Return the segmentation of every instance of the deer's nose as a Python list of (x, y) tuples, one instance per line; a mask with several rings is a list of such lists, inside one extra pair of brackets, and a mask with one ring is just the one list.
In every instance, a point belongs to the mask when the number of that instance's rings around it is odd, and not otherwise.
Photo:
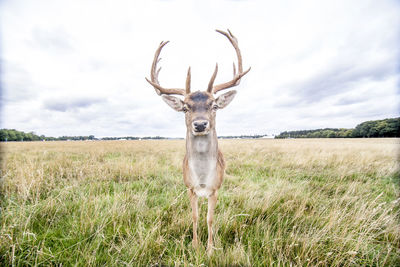
[(204, 120), (198, 120), (193, 122), (193, 127), (196, 132), (202, 132), (206, 129), (208, 125), (208, 121)]

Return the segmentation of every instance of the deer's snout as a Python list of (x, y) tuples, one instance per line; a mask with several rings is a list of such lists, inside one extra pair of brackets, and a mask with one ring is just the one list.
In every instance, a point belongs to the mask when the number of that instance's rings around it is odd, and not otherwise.
[(193, 128), (195, 132), (202, 132), (206, 129), (207, 129), (209, 122), (206, 120), (197, 120), (193, 122)]

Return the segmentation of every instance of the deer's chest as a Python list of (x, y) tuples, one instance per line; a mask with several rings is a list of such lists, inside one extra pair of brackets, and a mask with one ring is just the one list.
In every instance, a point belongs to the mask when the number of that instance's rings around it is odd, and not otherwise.
[(203, 197), (207, 197), (213, 192), (216, 176), (216, 159), (212, 158), (201, 157), (195, 158), (189, 161), (190, 174), (194, 191), (198, 196)]
[(190, 157), (188, 162), (189, 164), (190, 173), (192, 184), (194, 191), (198, 196), (207, 197), (213, 192), (216, 176), (216, 171), (217, 159), (215, 153), (211, 153), (209, 148), (209, 144), (210, 143), (206, 142), (199, 141), (194, 143), (194, 150)]
[(191, 151), (188, 158), (188, 164), (190, 176), (190, 182), (194, 192), (201, 197), (207, 197), (212, 194), (215, 189), (216, 178), (217, 174), (217, 153), (212, 145), (211, 141), (206, 137), (200, 137), (193, 140), (191, 144)]

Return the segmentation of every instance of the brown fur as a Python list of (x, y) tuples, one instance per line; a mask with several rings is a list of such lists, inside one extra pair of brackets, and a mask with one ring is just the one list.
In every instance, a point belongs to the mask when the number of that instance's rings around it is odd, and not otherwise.
[[(151, 80), (146, 79), (167, 104), (178, 112), (185, 112), (185, 120), (187, 128), (186, 143), (186, 153), (183, 162), (183, 179), (188, 191), (192, 209), (193, 227), (193, 244), (196, 248), (198, 244), (197, 230), (198, 212), (198, 196), (204, 196), (208, 198), (208, 211), (207, 215), (208, 233), (208, 243), (207, 247), (208, 253), (212, 252), (213, 243), (212, 232), (212, 227), (214, 212), (217, 200), (217, 190), (221, 187), (225, 169), (225, 162), (222, 154), (218, 147), (218, 141), (215, 128), (215, 122), (216, 110), (224, 108), (231, 102), (237, 92), (233, 90), (221, 95), (216, 100), (213, 95), (219, 91), (233, 87), (238, 85), (242, 77), (250, 71), (250, 67), (247, 71), (243, 71), (241, 54), (236, 37), (228, 30), (228, 32), (217, 30), (217, 32), (223, 35), (228, 39), (235, 49), (238, 60), (238, 74), (234, 63), (233, 79), (222, 84), (214, 85), (218, 69), (218, 65), (216, 65), (215, 70), (208, 85), (207, 91), (198, 91), (191, 93), (190, 83), (191, 81), (191, 73), (190, 66), (188, 70), (185, 89), (173, 88), (165, 88), (161, 86), (158, 80), (158, 75), (161, 68), (157, 67), (161, 50), (168, 42), (161, 42), (155, 53), (151, 70)], [(176, 97), (170, 96), (174, 94), (184, 96), (184, 101)]]
[[(183, 162), (183, 177), (184, 183), (188, 189), (189, 198), (191, 203), (193, 226), (193, 246), (198, 247), (197, 227), (198, 223), (198, 196), (206, 196), (208, 199), (208, 211), (207, 215), (208, 235), (207, 249), (208, 253), (212, 253), (213, 243), (213, 234), (212, 227), (215, 207), (217, 202), (217, 191), (222, 185), (225, 169), (225, 163), (223, 155), (218, 146), (217, 134), (215, 128), (216, 106), (216, 100), (213, 95), (207, 92), (201, 92), (197, 91), (186, 96), (184, 102), (185, 110), (185, 119), (187, 128), (186, 143), (186, 153)], [(193, 127), (193, 122), (200, 119), (208, 121), (208, 128), (204, 131), (208, 134), (201, 135), (197, 135)], [(204, 177), (204, 184), (199, 185), (199, 181), (203, 181), (200, 177)]]

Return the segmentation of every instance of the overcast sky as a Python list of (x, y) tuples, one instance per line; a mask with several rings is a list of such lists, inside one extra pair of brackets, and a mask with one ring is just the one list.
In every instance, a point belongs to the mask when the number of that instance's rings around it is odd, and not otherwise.
[(216, 62), (220, 65), (216, 84), (232, 79), (232, 62), (236, 60), (234, 50), (226, 38), (214, 31), (229, 29), (237, 36), (242, 53), (244, 68), (253, 67), (236, 89), (238, 93), (232, 103), (217, 114), (217, 131), (218, 135), (271, 134), (286, 130), (311, 129), (328, 127), (351, 128), (364, 121), (399, 116), (400, 86), (400, 1), (267, 1), (263, 0), (221, 1), (108, 1), (4, 0), (0, 2), (1, 48), (1, 127), (33, 132), (50, 136), (70, 135), (121, 136), (185, 136), (184, 115), (173, 110), (163, 102), (144, 78), (149, 75), (154, 52), (162, 40), (171, 42), (162, 50), (160, 82), (164, 87), (184, 87), (188, 65), (192, 67), (192, 90), (205, 90)]

